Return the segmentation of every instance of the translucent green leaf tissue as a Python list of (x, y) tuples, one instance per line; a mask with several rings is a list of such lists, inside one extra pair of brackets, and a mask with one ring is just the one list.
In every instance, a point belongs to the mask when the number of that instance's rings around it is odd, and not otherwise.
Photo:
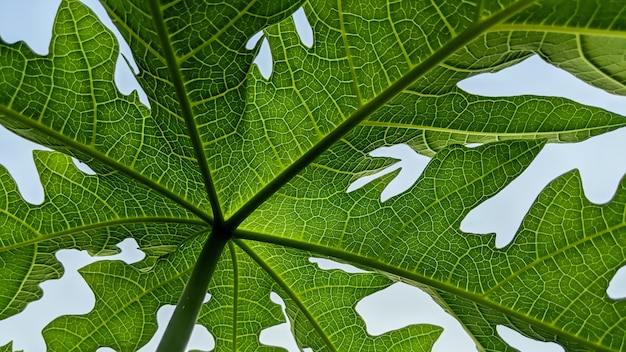
[[(525, 217), (511, 245), (497, 249), (494, 235), (464, 233), (460, 222), (473, 209), (506, 187), (527, 168), (546, 143), (576, 142), (626, 126), (624, 116), (557, 97), (522, 96), (493, 98), (469, 94), (456, 86), (459, 81), (480, 73), (498, 71), (534, 55), (611, 94), (626, 95), (626, 2), (609, 0), (425, 1), (211, 1), (102, 0), (103, 6), (130, 46), (140, 71), (137, 77), (150, 102), (146, 108), (135, 93), (125, 96), (112, 81), (118, 54), (118, 41), (87, 7), (77, 0), (63, 0), (56, 16), (49, 56), (37, 56), (24, 43), (0, 44), (0, 123), (19, 135), (53, 149), (33, 154), (46, 195), (41, 205), (25, 203), (7, 170), (0, 170), (0, 320), (15, 315), (42, 296), (40, 283), (61, 277), (63, 268), (54, 255), (60, 249), (75, 248), (95, 254), (110, 253), (121, 240), (133, 237), (147, 257), (139, 263), (97, 262), (80, 270), (96, 296), (95, 308), (86, 315), (58, 317), (43, 332), (50, 351), (94, 351), (103, 346), (119, 351), (137, 351), (157, 330), (156, 311), (165, 304), (178, 304), (158, 351), (183, 351), (194, 324), (204, 325), (215, 338), (217, 351), (275, 351), (259, 341), (261, 330), (285, 321), (281, 309), (270, 301), (270, 291), (283, 297), (298, 346), (316, 351), (430, 351), (443, 329), (422, 323), (372, 337), (354, 308), (360, 299), (399, 281), (421, 287), (461, 323), (481, 351), (512, 350), (496, 332), (496, 325), (506, 325), (536, 339), (557, 342), (569, 351), (623, 351), (626, 344), (626, 302), (607, 297), (608, 282), (626, 262), (626, 190), (623, 182), (608, 204), (592, 204), (583, 194), (580, 175), (572, 170), (546, 186)], [(432, 160), (405, 193), (380, 196), (398, 172), (388, 173), (352, 189), (354, 181), (389, 167), (389, 160), (368, 155), (372, 150), (399, 144)], [(273, 67), (268, 79), (252, 65), (257, 51), (245, 49), (248, 38), (262, 30), (271, 48)], [(338, 260), (367, 270), (357, 274), (321, 270), (308, 259), (314, 256)], [(313, 31), (313, 46), (303, 45), (291, 15), (302, 6)], [(87, 163), (96, 175), (85, 175), (74, 166), (71, 156)]]

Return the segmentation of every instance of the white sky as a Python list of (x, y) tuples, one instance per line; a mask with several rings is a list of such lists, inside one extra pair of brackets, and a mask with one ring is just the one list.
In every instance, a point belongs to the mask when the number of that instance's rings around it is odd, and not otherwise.
[[(586, 194), (593, 202), (602, 203), (609, 200), (626, 169), (626, 155), (619, 152), (626, 149), (626, 128), (575, 144), (547, 146), (524, 174), (499, 194), (472, 211), (462, 224), (463, 231), (478, 233), (497, 233), (497, 247), (504, 247), (509, 243), (523, 216), (541, 189), (554, 178), (575, 167), (581, 170)], [(45, 294), (42, 300), (29, 305), (24, 313), (0, 322), (0, 346), (14, 339), (14, 349), (23, 349), (27, 352), (37, 352), (46, 350), (39, 331), (58, 314), (84, 314), (93, 307), (93, 295), (75, 270), (95, 260), (82, 252), (71, 250), (58, 252), (57, 258), (64, 264), (66, 271), (62, 278), (42, 284)], [(472, 93), (490, 96), (505, 96), (527, 94), (561, 96), (586, 104), (599, 106), (626, 116), (626, 98), (613, 96), (592, 87), (534, 57), (514, 67), (495, 74), (480, 75), (459, 84), (461, 88)], [(370, 296), (358, 303), (356, 309), (363, 317), (371, 334), (376, 335), (411, 324), (430, 323), (446, 327), (444, 333), (435, 346), (435, 351), (476, 351), (475, 346), (455, 320), (447, 314), (420, 290), (403, 284), (396, 284), (381, 292)], [(61, 1), (39, 0), (0, 0), (0, 37), (10, 43), (24, 39), (36, 53), (47, 54), (55, 9)], [(30, 154), (36, 146), (17, 137), (0, 128), (0, 163), (9, 169), (25, 199), (35, 205), (43, 200), (43, 192)], [(562, 351), (561, 346), (532, 341), (505, 327), (499, 327), (498, 332), (517, 349), (529, 351)], [(263, 331), (261, 338), (262, 342), (282, 346), (292, 351), (298, 351), (289, 333), (289, 327), (287, 323)], [(138, 70), (134, 64), (130, 69), (123, 61), (118, 60), (119, 71), (116, 75), (116, 81), (124, 93), (128, 93), (137, 86), (130, 72)], [(191, 349), (207, 349), (212, 347), (212, 337), (202, 326), (195, 330)], [(298, 30), (305, 45), (312, 46), (312, 33), (303, 10), (294, 14), (298, 21)], [(126, 241), (119, 246), (124, 247), (123, 254), (108, 259), (123, 259), (129, 262), (140, 260), (142, 255), (133, 241)], [(615, 298), (626, 296), (626, 269), (619, 273), (625, 279), (611, 283), (610, 295)], [(269, 44), (259, 36), (249, 42), (249, 49), (262, 44), (262, 55), (269, 55)], [(421, 171), (428, 159), (407, 157), (402, 167), (412, 164)], [(271, 73), (271, 60), (256, 60), (265, 77)], [(332, 270), (336, 265), (323, 260), (312, 260), (322, 268)], [(171, 315), (172, 306), (160, 309), (161, 322)], [(158, 335), (142, 351), (146, 352), (154, 349), (158, 340)], [(83, 1), (96, 9), (100, 6), (96, 1)], [(270, 298), (277, 304), (281, 303), (280, 298), (274, 295)], [(387, 199), (394, 195), (391, 189), (383, 198)], [(410, 176), (405, 182), (414, 182)]]

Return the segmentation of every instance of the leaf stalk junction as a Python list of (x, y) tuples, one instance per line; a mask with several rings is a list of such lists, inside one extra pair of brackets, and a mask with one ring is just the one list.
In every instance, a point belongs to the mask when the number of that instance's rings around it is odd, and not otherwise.
[[(423, 61), (415, 66), (402, 77), (369, 101), (364, 103), (345, 120), (293, 163), (280, 173), (228, 219), (224, 219), (211, 175), (191, 111), (186, 108), (186, 120), (203, 173), (213, 211), (212, 229), (172, 316), (156, 352), (184, 352), (206, 295), (209, 283), (222, 252), (240, 224), (261, 205), (301, 171), (358, 125), (425, 74), (436, 67), (452, 54), (472, 41), (491, 28), (533, 4), (537, 0), (519, 0), (504, 10), (479, 20), (444, 45)], [(182, 101), (186, 102), (186, 94), (172, 48), (166, 45), (166, 55), (172, 75), (177, 78), (174, 83), (178, 83), (177, 91)], [(159, 33), (166, 44), (168, 35), (163, 23), (159, 23)], [(151, 2), (153, 11), (157, 18), (161, 18), (160, 11), (154, 2)]]

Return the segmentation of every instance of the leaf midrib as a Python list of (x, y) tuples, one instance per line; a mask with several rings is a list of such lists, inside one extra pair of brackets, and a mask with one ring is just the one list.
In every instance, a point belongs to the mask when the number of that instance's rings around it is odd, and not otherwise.
[(79, 226), (55, 232), (48, 234), (42, 235), (36, 230), (31, 228), (33, 232), (41, 235), (32, 239), (10, 245), (0, 247), (0, 253), (2, 252), (37, 244), (50, 240), (86, 231), (122, 225), (142, 223), (165, 223), (188, 224), (192, 225), (207, 226), (206, 222), (198, 219), (188, 218), (180, 218), (161, 216), (141, 216), (139, 217), (132, 217), (120, 219), (115, 219), (97, 222), (97, 223)]
[(269, 264), (264, 261), (261, 257), (256, 254), (254, 250), (247, 245), (244, 241), (234, 238), (233, 240), (237, 245), (240, 248), (262, 268), (284, 291), (306, 317), (329, 350), (333, 352), (338, 352), (334, 345), (319, 323), (307, 308), (297, 293), (293, 291), (290, 285), (284, 281), (282, 277), (271, 268)]
[(566, 130), (548, 131), (508, 132), (485, 132), (460, 129), (455, 129), (447, 127), (436, 127), (425, 125), (408, 124), (373, 121), (364, 121), (361, 125), (363, 126), (396, 128), (418, 130), (423, 130), (435, 132), (442, 132), (454, 134), (461, 134), (470, 136), (491, 137), (503, 137), (503, 136), (515, 138), (520, 137), (523, 139), (528, 136), (533, 137), (532, 139), (541, 139), (551, 135), (570, 134), (570, 133), (585, 132), (600, 131), (613, 128), (618, 128), (626, 125), (626, 122), (610, 124), (599, 126), (583, 128), (578, 128)]
[(532, 24), (500, 23), (485, 32), (529, 32), (552, 33), (567, 34), (589, 36), (614, 37), (621, 38), (626, 38), (626, 31), (592, 28), (586, 28), (562, 26), (557, 26), (542, 24)]
[(238, 315), (239, 293), (239, 266), (235, 248), (232, 241), (229, 241), (228, 246), (227, 244), (229, 250), (233, 268), (233, 298), (232, 321), (232, 330), (233, 334), (232, 343), (232, 350), (237, 352), (237, 343), (238, 331), (237, 327), (238, 323)]

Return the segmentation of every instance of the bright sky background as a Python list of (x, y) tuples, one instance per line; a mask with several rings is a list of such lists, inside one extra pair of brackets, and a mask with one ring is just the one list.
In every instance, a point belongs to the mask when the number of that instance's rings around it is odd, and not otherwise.
[[(575, 144), (548, 145), (523, 175), (499, 194), (472, 211), (462, 224), (462, 230), (477, 233), (497, 233), (496, 245), (500, 248), (509, 244), (523, 216), (541, 189), (555, 177), (576, 167), (581, 170), (586, 195), (595, 203), (604, 203), (610, 199), (626, 170), (626, 133), (625, 128)], [(38, 352), (46, 350), (40, 334), (41, 329), (59, 314), (86, 314), (93, 306), (95, 298), (76, 270), (95, 260), (85, 253), (74, 250), (61, 250), (56, 255), (67, 270), (61, 279), (43, 282), (44, 298), (29, 305), (23, 313), (0, 322), (0, 347), (13, 339), (15, 350), (22, 349), (26, 352)], [(497, 73), (480, 75), (459, 83), (461, 88), (472, 93), (490, 96), (506, 96), (526, 94), (562, 96), (585, 104), (599, 106), (626, 116), (626, 98), (614, 96), (587, 85), (565, 72), (550, 66), (537, 57), (533, 57), (516, 66)], [(435, 346), (435, 351), (476, 351), (475, 346), (456, 321), (447, 314), (420, 290), (403, 284), (395, 284), (385, 290), (365, 298), (355, 308), (363, 317), (371, 334), (376, 335), (411, 324), (429, 323), (446, 327), (444, 333)], [(0, 0), (0, 38), (11, 43), (24, 39), (36, 53), (47, 54), (54, 14), (60, 1), (40, 0)], [(31, 157), (32, 149), (41, 148), (9, 133), (0, 126), (0, 163), (9, 169), (25, 199), (34, 204), (43, 202), (43, 192)], [(527, 351), (562, 351), (561, 346), (532, 341), (505, 327), (499, 327), (498, 331), (513, 347)], [(284, 324), (264, 330), (261, 335), (261, 342), (283, 346), (291, 352), (298, 350), (289, 334), (289, 324)], [(263, 75), (268, 76), (271, 72), (270, 47), (260, 34), (250, 41), (248, 48), (253, 49), (257, 44), (262, 46), (258, 65)], [(137, 86), (130, 72), (139, 70), (136, 66), (129, 68), (123, 60), (118, 60), (117, 83), (126, 94)], [(124, 253), (108, 258), (134, 262), (142, 259), (143, 254), (131, 239), (119, 244)], [(213, 339), (204, 327), (197, 327), (189, 349), (207, 349), (213, 347)], [(396, 167), (411, 167), (422, 171), (429, 158), (416, 157), (409, 152), (395, 157), (403, 159)], [(305, 12), (299, 10), (295, 15), (303, 43), (312, 46), (311, 28), (307, 25)], [(614, 298), (626, 297), (626, 269), (617, 273), (625, 278), (611, 282), (609, 295)], [(389, 189), (383, 200), (392, 197), (415, 180), (402, 180), (406, 185)], [(323, 269), (336, 270), (337, 265), (325, 260), (311, 259)], [(164, 326), (160, 323), (159, 333), (141, 352), (153, 351)], [(158, 313), (161, 323), (173, 312), (173, 306), (165, 306)], [(83, 1), (95, 9), (101, 9), (97, 1)], [(269, 298), (278, 305), (283, 301), (273, 293)], [(387, 150), (377, 150), (371, 155), (385, 157)], [(128, 53), (126, 45), (122, 42), (122, 52)], [(343, 270), (358, 270), (343, 266)], [(105, 15), (100, 18), (107, 24)]]

